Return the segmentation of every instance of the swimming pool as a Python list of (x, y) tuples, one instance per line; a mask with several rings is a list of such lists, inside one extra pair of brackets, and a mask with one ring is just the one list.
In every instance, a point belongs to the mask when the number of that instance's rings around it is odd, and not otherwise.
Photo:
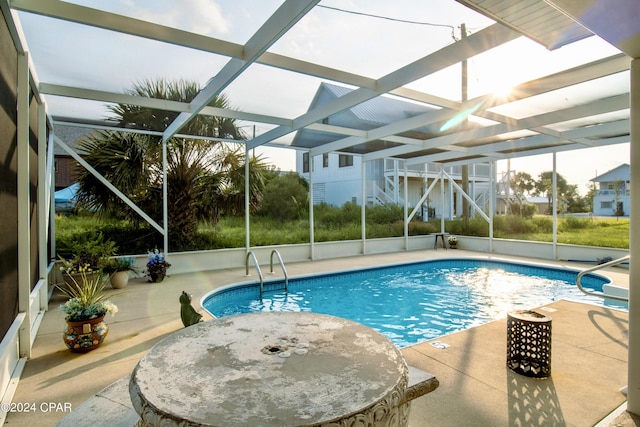
[[(263, 296), (260, 300), (260, 285), (255, 282), (228, 286), (211, 292), (203, 297), (201, 304), (212, 316), (219, 317), (242, 313), (269, 311), (308, 311), (338, 316), (364, 324), (384, 334), (400, 348), (505, 317), (510, 310), (538, 307), (559, 299), (567, 299), (625, 308), (626, 304), (585, 295), (576, 288), (575, 281), (578, 271), (503, 261), (465, 258), (416, 262), (309, 276), (289, 278), (289, 293), (285, 292), (283, 280), (265, 281)], [(598, 291), (611, 281), (607, 277), (593, 273), (583, 276), (583, 287)]]

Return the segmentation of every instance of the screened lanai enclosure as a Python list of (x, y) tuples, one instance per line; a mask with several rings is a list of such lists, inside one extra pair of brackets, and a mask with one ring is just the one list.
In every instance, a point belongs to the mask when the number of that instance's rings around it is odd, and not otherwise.
[[(495, 185), (495, 162), (546, 153), (558, 153), (589, 148), (631, 144), (631, 189), (640, 188), (640, 158), (634, 145), (640, 144), (640, 4), (635, 0), (512, 0), (499, 2), (482, 0), (395, 1), (389, 2), (312, 0), (158, 1), (0, 0), (3, 19), (0, 29), (1, 79), (0, 148), (1, 168), (0, 277), (0, 393), (5, 401), (27, 360), (49, 297), (48, 277), (55, 258), (52, 226), (56, 163), (53, 149), (60, 149), (93, 174), (96, 170), (56, 133), (62, 126), (154, 135), (162, 146), (163, 216), (155, 220), (101, 175), (96, 177), (164, 236), (165, 251), (171, 231), (167, 218), (167, 142), (174, 138), (223, 141), (242, 146), (246, 153), (258, 151), (303, 173), (305, 159), (311, 185), (325, 155), (337, 155), (347, 164), (392, 164), (406, 184), (414, 171), (427, 167), (443, 180), (450, 171), (476, 167), (487, 172), (482, 185)], [(191, 80), (202, 87), (190, 102), (168, 101), (131, 92), (132, 84), (150, 79)], [(640, 248), (640, 240), (630, 237), (629, 361), (640, 361), (640, 299), (638, 287), (640, 272), (633, 258)], [(160, 130), (106, 121), (111, 106), (126, 105), (150, 109), (167, 118)], [(218, 133), (188, 134), (189, 124), (203, 115), (235, 120), (240, 128), (253, 129), (240, 138)], [(640, 364), (629, 362), (628, 410), (640, 415)], [(380, 121), (378, 111), (366, 108), (378, 99), (394, 99), (413, 107), (391, 111), (390, 120)], [(314, 103), (314, 96), (322, 83), (341, 88), (335, 97)], [(640, 197), (631, 191), (631, 228), (639, 228)], [(356, 108), (367, 126), (339, 119)], [(224, 94), (233, 107), (210, 106), (211, 100)], [(405, 223), (421, 202), (405, 203)], [(465, 188), (456, 189), (473, 204), (478, 200)], [(367, 200), (366, 174), (362, 168), (362, 201)], [(396, 185), (395, 191), (406, 201), (408, 188)], [(485, 215), (491, 221), (495, 205)], [(247, 231), (247, 251), (251, 248)]]

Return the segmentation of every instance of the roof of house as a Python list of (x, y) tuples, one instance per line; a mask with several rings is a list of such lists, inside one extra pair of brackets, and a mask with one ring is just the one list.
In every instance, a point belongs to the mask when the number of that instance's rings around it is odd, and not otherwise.
[[(56, 124), (55, 129), (55, 135), (61, 139), (65, 143), (74, 149), (79, 141), (87, 137), (91, 134), (95, 132), (95, 129), (85, 127), (69, 126), (60, 124)], [(69, 154), (58, 144), (54, 144), (54, 155), (59, 156), (68, 156)]]
[(526, 198), (527, 202), (533, 204), (549, 203), (549, 199), (548, 197), (538, 196), (531, 196)]
[[(544, 196), (531, 196), (526, 198), (526, 201), (531, 204), (549, 204), (551, 203), (549, 198)], [(559, 199), (560, 204), (561, 203), (566, 203), (566, 199)]]
[[(339, 126), (366, 131), (398, 121), (417, 116), (438, 109), (430, 105), (407, 101), (389, 96), (378, 96), (331, 115), (323, 120), (321, 124)], [(313, 129), (306, 128), (297, 132), (291, 145), (295, 147), (311, 148), (345, 138), (344, 134), (335, 134)], [(350, 88), (322, 82), (319, 87), (309, 107), (310, 111), (353, 92)], [(402, 145), (390, 139), (379, 139), (353, 146), (346, 150), (341, 150), (360, 154), (381, 149)], [(436, 123), (429, 126), (418, 127), (409, 132), (403, 132), (402, 136), (424, 139), (439, 134), (443, 134), (439, 129), (443, 123)]]
[(599, 182), (630, 181), (630, 168), (629, 164), (624, 163), (615, 168), (595, 177), (590, 181)]
[[(360, 104), (355, 105), (346, 111), (350, 113), (362, 123), (370, 124), (376, 127), (382, 125), (391, 123), (392, 121), (405, 119), (435, 109), (422, 104), (414, 103), (387, 96), (378, 96)], [(341, 97), (353, 91), (347, 87), (330, 84), (324, 82), (320, 84), (317, 95), (324, 91), (330, 93), (334, 99)], [(322, 97), (316, 96), (313, 100), (310, 110), (322, 104)], [(338, 113), (331, 116), (329, 121), (331, 124), (331, 119), (336, 119), (343, 113)]]

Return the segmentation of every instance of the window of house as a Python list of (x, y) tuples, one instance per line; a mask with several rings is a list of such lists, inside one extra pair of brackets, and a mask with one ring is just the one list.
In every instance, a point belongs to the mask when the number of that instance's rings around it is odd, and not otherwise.
[(601, 209), (611, 209), (613, 206), (611, 201), (602, 201), (601, 204)]
[(303, 157), (302, 161), (303, 165), (302, 164), (303, 169), (303, 173), (308, 173), (309, 171), (309, 154), (310, 153), (307, 152), (303, 153)]
[(326, 168), (329, 166), (329, 157), (328, 153), (324, 153), (323, 156), (323, 167)]
[(353, 157), (352, 155), (348, 155), (340, 154), (339, 157), (339, 167), (344, 167), (353, 166)]

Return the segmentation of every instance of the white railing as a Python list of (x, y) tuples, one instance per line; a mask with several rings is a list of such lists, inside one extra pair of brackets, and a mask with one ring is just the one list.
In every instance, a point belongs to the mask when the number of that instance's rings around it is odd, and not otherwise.
[(588, 295), (611, 299), (626, 302), (628, 302), (628, 298), (624, 297), (607, 294), (600, 292), (591, 291), (584, 288), (581, 284), (581, 280), (583, 276), (589, 273), (606, 267), (618, 265), (629, 260), (630, 256), (628, 255), (605, 263), (603, 263), (595, 266), (581, 271), (576, 278), (576, 284), (579, 290)]

